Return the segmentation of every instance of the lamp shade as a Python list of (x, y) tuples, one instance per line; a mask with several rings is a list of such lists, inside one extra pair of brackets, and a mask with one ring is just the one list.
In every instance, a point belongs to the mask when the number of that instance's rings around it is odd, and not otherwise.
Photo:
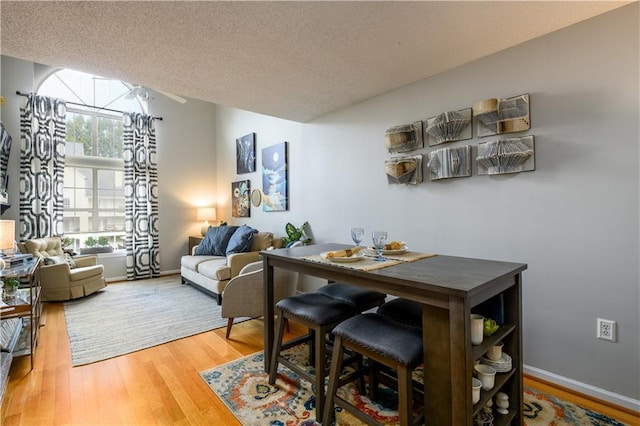
[(6, 250), (13, 249), (14, 245), (15, 237), (15, 220), (0, 220), (0, 250)]
[(216, 221), (216, 209), (212, 207), (208, 207), (204, 208), (197, 208), (197, 220), (203, 222), (201, 229), (201, 235), (205, 235), (209, 227), (209, 221)]
[(206, 208), (198, 208), (197, 211), (197, 220), (200, 221), (215, 221), (216, 219), (216, 209), (212, 207), (208, 207)]

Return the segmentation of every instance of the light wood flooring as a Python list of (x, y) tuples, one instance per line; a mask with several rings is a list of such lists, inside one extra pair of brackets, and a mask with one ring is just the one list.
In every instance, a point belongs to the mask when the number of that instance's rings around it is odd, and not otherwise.
[[(34, 367), (30, 372), (29, 357), (15, 358), (10, 371), (11, 377), (2, 406), (0, 424), (8, 426), (21, 425), (238, 425), (239, 423), (199, 376), (200, 372), (263, 349), (261, 318), (234, 325), (230, 340), (226, 340), (222, 328), (112, 359), (84, 366), (72, 368), (63, 307), (62, 303), (46, 303), (44, 309), (44, 325), (41, 329)], [(640, 425), (639, 418), (630, 411), (619, 409), (551, 387), (543, 383), (525, 377), (525, 384), (602, 413), (631, 425)], [(303, 333), (303, 329), (292, 323), (290, 337)]]

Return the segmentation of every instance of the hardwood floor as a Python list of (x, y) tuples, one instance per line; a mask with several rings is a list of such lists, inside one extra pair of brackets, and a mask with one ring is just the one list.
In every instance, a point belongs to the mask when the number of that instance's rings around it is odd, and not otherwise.
[[(258, 351), (263, 348), (261, 319), (249, 321), (234, 326), (230, 340), (225, 340), (223, 328), (108, 360), (84, 366), (72, 368), (63, 307), (62, 303), (47, 303), (45, 307), (44, 321), (36, 354), (34, 368), (30, 372), (28, 356), (14, 360), (10, 372), (11, 377), (2, 407), (0, 424), (8, 426), (17, 425), (217, 425), (239, 425), (237, 421), (199, 376), (199, 372)], [(631, 425), (639, 425), (638, 417), (624, 410), (618, 410), (591, 400), (584, 402), (580, 400), (578, 404), (602, 413)], [(525, 384), (574, 402), (575, 397), (531, 379), (525, 377)], [(292, 323), (290, 336), (301, 334), (305, 330)]]

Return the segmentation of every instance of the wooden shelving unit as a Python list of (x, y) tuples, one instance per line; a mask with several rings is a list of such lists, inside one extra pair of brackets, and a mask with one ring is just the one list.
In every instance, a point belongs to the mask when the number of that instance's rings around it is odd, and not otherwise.
[[(480, 400), (473, 407), (473, 417), (480, 413), (487, 403), (492, 400), (493, 425), (523, 425), (523, 417), (521, 411), (523, 396), (522, 361), (521, 322), (521, 298), (519, 286), (513, 286), (496, 296), (502, 298), (502, 309), (505, 323), (491, 336), (485, 336), (482, 343), (476, 346), (472, 346), (472, 358), (475, 363), (495, 344), (503, 342), (503, 352), (512, 358), (512, 367), (509, 372), (496, 372), (494, 387), (488, 391), (481, 391)], [(495, 397), (498, 392), (504, 392), (509, 397), (509, 408), (507, 414), (499, 414), (496, 410)]]

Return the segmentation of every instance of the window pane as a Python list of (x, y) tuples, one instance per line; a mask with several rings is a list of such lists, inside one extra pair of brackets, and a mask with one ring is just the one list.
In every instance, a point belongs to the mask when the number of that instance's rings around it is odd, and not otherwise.
[(65, 211), (63, 215), (63, 219), (64, 229), (65, 234), (70, 233), (88, 233), (93, 231), (93, 227), (91, 217), (91, 213), (88, 211)]
[(100, 222), (100, 231), (105, 231), (110, 232), (124, 230), (124, 211), (103, 211), (105, 210), (99, 212)]
[(66, 117), (66, 140), (65, 151), (67, 155), (76, 155), (80, 156), (85, 155), (92, 155), (92, 142), (91, 117), (87, 115), (68, 111)]
[(96, 172), (98, 172), (98, 183), (97, 187), (100, 189), (113, 189), (115, 184), (114, 178), (116, 171), (112, 170), (104, 170), (100, 169)]
[(97, 122), (98, 128), (97, 140), (98, 152), (97, 156), (112, 158), (122, 158), (123, 150), (123, 142), (122, 138), (123, 132), (123, 123), (121, 119), (116, 120), (114, 119), (99, 117)]
[(98, 209), (103, 210), (108, 209), (106, 210), (111, 210), (115, 207), (114, 202), (114, 190), (106, 190), (98, 189)]

